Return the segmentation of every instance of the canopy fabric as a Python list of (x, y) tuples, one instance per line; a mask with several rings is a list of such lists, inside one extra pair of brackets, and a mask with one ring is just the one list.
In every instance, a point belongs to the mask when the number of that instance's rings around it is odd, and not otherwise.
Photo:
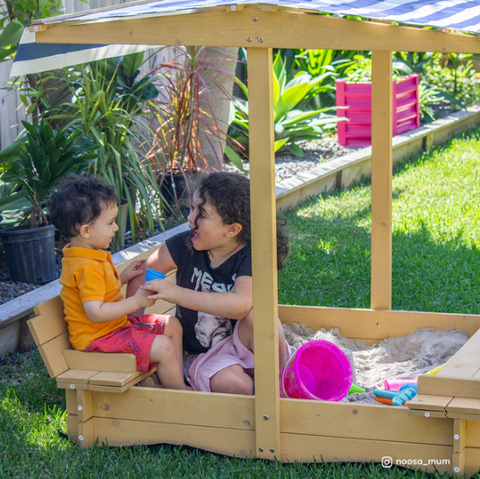
[[(330, 0), (305, 0), (301, 1), (289, 0), (240, 0), (236, 2), (231, 0), (162, 0), (164, 1), (142, 2), (125, 6), (114, 6), (106, 10), (94, 12), (86, 12), (64, 18), (53, 18), (43, 21), (45, 25), (55, 23), (74, 22), (79, 23), (117, 21), (125, 19), (170, 15), (175, 15), (200, 11), (213, 7), (239, 5), (269, 5), (334, 14), (340, 16), (353, 15), (371, 19), (393, 21), (423, 27), (438, 27), (444, 29), (475, 33), (480, 33), (480, 0)], [(12, 76), (28, 73), (38, 72), (108, 57), (116, 56), (144, 50), (153, 46), (102, 45), (34, 44), (34, 34), (26, 31), (22, 38), (12, 70)]]
[(10, 75), (12, 77), (33, 73), (38, 73), (102, 59), (115, 57), (142, 51), (152, 47), (152, 45), (117, 45), (77, 44), (45, 44), (35, 43), (35, 34), (26, 29), (23, 33)]
[[(86, 12), (61, 21), (89, 21), (111, 19), (135, 16), (151, 16), (186, 13), (211, 7), (236, 5), (263, 4), (342, 15), (354, 15), (369, 18), (394, 21), (416, 25), (438, 27), (480, 33), (480, 4), (479, 0), (371, 0), (309, 0), (305, 1), (285, 0), (263, 0), (259, 1), (245, 0), (234, 1), (230, 0), (164, 0), (152, 2), (139, 2), (135, 5), (113, 7), (107, 11), (91, 13)], [(57, 22), (53, 17), (50, 22)]]

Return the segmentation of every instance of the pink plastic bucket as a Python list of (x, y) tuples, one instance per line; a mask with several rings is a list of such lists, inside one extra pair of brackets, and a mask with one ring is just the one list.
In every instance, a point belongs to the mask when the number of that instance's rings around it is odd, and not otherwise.
[(351, 387), (353, 378), (351, 365), (346, 355), (339, 347), (332, 343), (324, 340), (312, 340), (305, 344), (297, 350), (287, 364), (282, 374), (283, 381), (281, 382), (284, 395), (289, 398), (307, 399), (333, 401), (339, 401), (347, 395)]

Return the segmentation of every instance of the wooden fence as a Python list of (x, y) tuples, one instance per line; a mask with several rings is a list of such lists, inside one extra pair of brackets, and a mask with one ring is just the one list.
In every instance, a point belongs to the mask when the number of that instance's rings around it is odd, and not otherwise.
[[(4, 149), (14, 141), (24, 128), (21, 121), (27, 119), (24, 107), (17, 91), (8, 90), (10, 80), (9, 76), (12, 65), (12, 61), (0, 63), (0, 149)], [(64, 0), (65, 13), (74, 13), (107, 6), (126, 3), (126, 0), (91, 0), (87, 4), (77, 0)], [(163, 49), (152, 57), (141, 69), (145, 73), (152, 70), (156, 65), (171, 61), (175, 56), (175, 49), (170, 47)], [(2, 11), (5, 7), (4, 0), (0, 0), (0, 8)], [(150, 53), (155, 52), (152, 49)]]

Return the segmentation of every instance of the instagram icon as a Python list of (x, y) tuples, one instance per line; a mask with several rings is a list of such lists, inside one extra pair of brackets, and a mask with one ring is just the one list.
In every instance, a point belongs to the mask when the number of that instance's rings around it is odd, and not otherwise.
[(381, 458), (381, 463), (382, 467), (387, 468), (391, 468), (393, 464), (393, 460), (392, 457), (388, 456), (385, 456)]

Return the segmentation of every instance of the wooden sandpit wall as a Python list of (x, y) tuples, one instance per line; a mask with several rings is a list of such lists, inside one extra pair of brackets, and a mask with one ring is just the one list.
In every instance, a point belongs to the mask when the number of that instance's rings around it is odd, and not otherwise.
[[(391, 227), (392, 127), (392, 50), (480, 53), (480, 42), (472, 36), (379, 23), (324, 16), (297, 9), (243, 4), (225, 7), (201, 8), (194, 12), (160, 17), (133, 18), (97, 23), (59, 17), (34, 26), (37, 43), (70, 43), (220, 46), (247, 47), (248, 53), (253, 270), (256, 359), (256, 397), (132, 388), (121, 394), (86, 392), (79, 397), (68, 391), (69, 434), (75, 438), (79, 414), (88, 419), (88, 434), (81, 443), (89, 447), (96, 437), (112, 445), (149, 444), (161, 442), (192, 445), (223, 454), (293, 461), (380, 461), (388, 455), (394, 463), (411, 467), (474, 473), (480, 466), (479, 414), (480, 382), (475, 376), (480, 367), (478, 340), (479, 316), (400, 312), (391, 312), (392, 242)], [(372, 50), (372, 229), (371, 310), (360, 310), (277, 306), (277, 293), (272, 64), (272, 48), (319, 48), (349, 50)], [(374, 342), (388, 337), (409, 334), (422, 327), (445, 329), (455, 326), (473, 336), (467, 344), (468, 356), (461, 355), (457, 367), (448, 377), (419, 379), (419, 400), (415, 410), (359, 404), (341, 404), (278, 399), (278, 318), (285, 322), (300, 322), (315, 329), (337, 327), (346, 337)], [(456, 399), (456, 385), (466, 401), (449, 411), (449, 404)], [(89, 405), (79, 413), (77, 403), (79, 399)], [(451, 396), (434, 382), (441, 380)]]

